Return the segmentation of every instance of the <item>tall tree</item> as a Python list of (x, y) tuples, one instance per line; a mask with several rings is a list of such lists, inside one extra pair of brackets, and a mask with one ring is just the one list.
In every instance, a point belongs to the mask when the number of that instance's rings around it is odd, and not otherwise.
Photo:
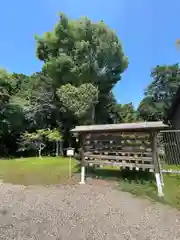
[[(56, 82), (58, 86), (69, 83), (76, 85), (89, 82), (103, 86), (104, 85), (109, 85), (111, 89), (120, 78), (120, 74), (124, 72), (128, 65), (128, 61), (123, 52), (122, 45), (115, 32), (106, 26), (103, 21), (96, 23), (91, 22), (88, 18), (82, 18), (78, 20), (69, 20), (64, 14), (60, 14), (60, 18), (52, 32), (45, 33), (43, 37), (36, 37), (37, 43), (37, 55), (40, 60), (44, 61), (44, 69)], [(110, 76), (106, 80), (103, 73), (110, 70)]]
[(21, 87), (21, 89), (16, 96), (17, 97), (23, 99), (24, 99), (24, 108), (25, 116), (29, 124), (29, 128), (33, 128), (35, 131), (35, 128), (44, 128), (51, 127), (48, 125), (55, 124), (57, 119), (56, 113), (57, 115), (57, 109), (55, 103), (54, 96), (54, 92), (52, 86), (52, 80), (48, 77), (41, 73), (36, 73), (31, 76), (30, 76), (28, 81), (23, 83)]
[(169, 65), (157, 66), (151, 71), (152, 82), (147, 88), (145, 92), (145, 96), (144, 98), (141, 102), (138, 108), (138, 112), (141, 118), (147, 121), (153, 120), (154, 121), (159, 120), (163, 120), (165, 113), (166, 115), (166, 110), (170, 107), (173, 97), (176, 93), (177, 90), (180, 85), (180, 69), (178, 64), (173, 64), (175, 65)]
[(0, 71), (0, 135), (2, 135), (10, 133), (14, 131), (18, 132), (21, 127), (23, 119), (23, 111), (20, 105), (15, 101), (13, 101), (13, 97), (16, 92), (18, 91), (17, 86), (18, 86), (17, 81), (18, 80), (14, 79), (13, 75), (9, 73), (6, 70), (2, 69)]
[[(43, 37), (36, 36), (37, 46), (37, 57), (44, 62), (43, 70), (53, 81), (54, 89), (59, 88), (63, 85), (68, 84), (78, 87), (83, 84), (90, 83), (99, 89), (99, 95), (98, 104), (101, 105), (104, 97), (110, 93), (113, 87), (121, 78), (121, 74), (124, 72), (128, 65), (128, 58), (124, 55), (122, 45), (115, 32), (112, 30), (102, 21), (95, 23), (86, 18), (81, 18), (78, 20), (70, 20), (64, 14), (60, 14), (60, 18), (52, 32), (46, 32)], [(99, 121), (97, 117), (95, 121)], [(106, 107), (104, 110), (107, 111)]]

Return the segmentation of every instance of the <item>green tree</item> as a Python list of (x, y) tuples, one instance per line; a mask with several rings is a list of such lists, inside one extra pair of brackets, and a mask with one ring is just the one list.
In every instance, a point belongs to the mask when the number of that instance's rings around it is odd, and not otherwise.
[(118, 117), (118, 122), (121, 123), (129, 123), (136, 122), (138, 120), (136, 110), (135, 111), (133, 104), (131, 103), (127, 103), (129, 104), (117, 104), (116, 106), (116, 110)]
[[(37, 55), (40, 60), (44, 61), (44, 69), (56, 82), (60, 86), (64, 84), (71, 83), (74, 85), (78, 85), (89, 82), (100, 85), (110, 85), (110, 89), (120, 78), (120, 74), (124, 72), (128, 65), (128, 61), (123, 52), (122, 45), (115, 32), (106, 26), (103, 21), (96, 23), (91, 22), (87, 17), (76, 20), (69, 20), (64, 14), (60, 14), (60, 18), (58, 22), (55, 26), (52, 32), (45, 33), (43, 37), (36, 36), (37, 44)], [(97, 75), (101, 75), (108, 70), (112, 70), (110, 72), (111, 78), (110, 76), (106, 82), (104, 76), (98, 78)]]
[(78, 119), (83, 118), (90, 112), (91, 114), (90, 118), (93, 123), (94, 121), (94, 114), (96, 105), (98, 102), (98, 89), (91, 84), (83, 84), (78, 87), (76, 87), (70, 84), (67, 84), (62, 86), (57, 90), (57, 94), (59, 98), (62, 105), (63, 111), (68, 111), (77, 117)]
[(42, 158), (42, 151), (45, 147), (45, 137), (47, 133), (47, 130), (45, 129), (40, 129), (36, 131), (31, 133), (27, 132), (23, 133), (21, 136), (19, 143), (20, 147), (19, 146), (19, 151), (31, 150), (34, 149), (38, 151), (38, 154), (39, 158)]
[(13, 97), (14, 95), (17, 91), (17, 83), (16, 79), (14, 79), (13, 75), (8, 73), (6, 70), (2, 69), (0, 71), (0, 135), (6, 136), (4, 135), (6, 134), (10, 134), (14, 131), (19, 132), (22, 127), (24, 119), (23, 112), (23, 110), (19, 104)]
[(99, 98), (99, 102), (96, 107), (96, 123), (99, 124), (105, 124), (110, 123), (108, 124), (118, 123), (118, 115), (116, 110), (117, 102), (111, 90), (108, 94), (101, 94), (101, 96)]
[(149, 121), (163, 120), (167, 110), (170, 106), (173, 98), (176, 93), (177, 90), (180, 85), (180, 71), (178, 63), (173, 65), (167, 65), (159, 66), (159, 65), (154, 68), (151, 73), (152, 81), (150, 85), (146, 88), (145, 95), (144, 99), (140, 102), (140, 104), (138, 108), (138, 113), (140, 117), (144, 120)]
[(25, 116), (29, 124), (28, 129), (33, 129), (40, 128), (44, 129), (50, 127), (54, 122), (54, 125), (57, 120), (56, 117), (56, 110), (57, 110), (54, 97), (54, 91), (52, 88), (52, 80), (48, 77), (41, 73), (36, 73), (31, 76), (30, 76), (28, 81), (26, 83), (26, 81), (22, 84), (21, 89), (16, 96), (19, 97), (24, 100), (25, 105), (24, 106)]
[[(128, 60), (123, 51), (122, 45), (115, 32), (108, 27), (103, 21), (97, 22), (93, 22), (86, 17), (75, 20), (68, 19), (64, 14), (60, 14), (59, 20), (51, 32), (45, 33), (42, 37), (36, 36), (37, 46), (37, 56), (44, 63), (41, 71), (28, 76), (20, 73), (10, 73), (3, 69), (0, 69), (0, 150), (1, 154), (6, 148), (8, 154), (15, 155), (18, 145), (18, 140), (20, 137), (24, 139), (24, 149), (39, 149), (41, 155), (43, 146), (39, 143), (48, 137), (40, 133), (38, 129), (44, 130), (51, 129), (58, 129), (63, 136), (63, 142), (64, 146), (68, 145), (71, 140), (71, 136), (69, 131), (74, 125), (81, 124), (104, 123), (114, 123), (119, 121), (118, 115), (116, 109), (116, 101), (114, 96), (112, 90), (115, 85), (121, 78), (121, 76), (128, 66)], [(53, 131), (51, 137), (57, 135)]]
[(63, 137), (59, 130), (55, 128), (55, 129), (50, 130), (49, 128), (45, 133), (45, 135), (50, 142), (56, 142), (56, 156), (60, 155), (59, 154), (59, 141), (60, 143), (60, 152), (62, 156), (63, 154), (63, 150), (62, 145)]
[[(44, 62), (43, 68), (43, 72), (53, 80), (53, 86), (55, 90), (66, 84), (70, 84), (78, 88), (80, 85), (90, 83), (99, 90), (99, 97), (97, 107), (98, 110), (98, 105), (104, 105), (103, 101), (105, 98), (111, 91), (114, 86), (121, 78), (121, 74), (124, 72), (128, 65), (128, 58), (124, 55), (122, 45), (115, 32), (112, 30), (102, 21), (95, 23), (86, 18), (81, 18), (77, 20), (69, 20), (64, 14), (60, 14), (60, 18), (52, 31), (46, 33), (41, 37), (36, 35), (37, 47), (37, 57)], [(96, 116), (97, 111), (95, 111), (95, 118), (98, 123), (100, 120)], [(106, 108), (103, 110), (107, 112)]]
[(63, 137), (61, 133), (60, 133), (58, 129), (40, 129), (36, 131), (31, 133), (27, 132), (23, 133), (21, 136), (19, 143), (19, 151), (33, 150), (32, 149), (38, 150), (38, 154), (41, 159), (42, 151), (45, 147), (46, 146), (45, 142), (48, 140), (50, 142), (56, 142), (56, 156), (58, 156), (59, 151), (58, 146), (59, 144), (57, 143), (61, 142), (61, 147), (60, 151), (62, 155), (62, 143)]

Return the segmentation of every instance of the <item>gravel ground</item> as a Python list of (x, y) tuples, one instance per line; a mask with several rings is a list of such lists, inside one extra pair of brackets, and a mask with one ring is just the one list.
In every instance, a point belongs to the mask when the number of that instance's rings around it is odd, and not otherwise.
[(77, 185), (64, 185), (44, 187), (40, 186), (31, 186), (29, 187), (15, 186), (8, 184), (0, 184), (0, 239), (3, 240), (7, 239), (10, 240), (16, 239), (20, 240), (35, 239), (45, 240), (49, 239), (54, 240), (78, 240), (107, 239), (111, 240), (116, 239), (120, 240), (127, 239), (131, 240), (135, 239), (139, 240), (144, 239), (150, 240), (163, 239), (171, 240), (180, 239), (180, 216), (178, 211), (167, 206), (153, 203), (147, 200), (134, 197), (127, 193), (121, 192), (110, 186), (105, 184), (100, 185), (96, 184)]

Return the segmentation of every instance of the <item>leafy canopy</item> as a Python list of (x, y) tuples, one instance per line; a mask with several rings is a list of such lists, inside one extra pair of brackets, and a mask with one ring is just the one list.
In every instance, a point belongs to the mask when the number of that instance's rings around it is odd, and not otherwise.
[(152, 81), (150, 85), (147, 88), (145, 92), (145, 96), (143, 100), (141, 101), (139, 106), (138, 109), (139, 114), (141, 118), (147, 121), (163, 120), (166, 113), (166, 111), (170, 106), (173, 98), (176, 93), (177, 90), (180, 85), (180, 69), (178, 64), (173, 64), (175, 65), (165, 65), (159, 66), (159, 65), (154, 68), (151, 73)]
[(76, 87), (70, 84), (67, 84), (62, 86), (57, 90), (57, 94), (63, 107), (64, 107), (64, 111), (68, 111), (75, 115), (78, 118), (80, 118), (87, 114), (88, 110), (89, 110), (98, 103), (98, 89), (91, 84), (90, 83), (88, 84), (83, 84), (79, 86), (81, 87)]
[[(115, 32), (107, 27), (103, 21), (95, 23), (91, 21), (86, 17), (78, 20), (71, 20), (67, 18), (67, 16), (61, 13), (59, 19), (52, 32), (46, 32), (43, 37), (36, 36), (37, 46), (37, 57), (44, 62), (43, 70), (56, 82), (54, 82), (58, 87), (69, 83), (78, 86), (84, 83), (91, 83), (100, 86), (106, 85), (110, 90), (119, 79), (120, 81), (120, 74), (124, 72), (128, 65), (128, 60), (123, 52), (122, 45)], [(109, 73), (107, 77), (106, 71)]]
[[(121, 80), (121, 76), (128, 66), (128, 59), (124, 53), (121, 41), (118, 38), (117, 34), (102, 21), (98, 22), (94, 22), (86, 17), (75, 20), (69, 19), (65, 14), (60, 14), (57, 23), (51, 31), (46, 33), (42, 36), (36, 36), (37, 48), (37, 56), (43, 63), (42, 71), (34, 73), (28, 76), (20, 73), (10, 73), (3, 69), (0, 69), (0, 149), (6, 154), (15, 155), (18, 147), (18, 141), (23, 139), (25, 147), (35, 149), (38, 145), (41, 150), (43, 141), (57, 141), (63, 137), (64, 145), (68, 146), (71, 139), (71, 135), (69, 131), (73, 126), (78, 124), (107, 123), (113, 123), (121, 121), (118, 115), (116, 107), (117, 102), (112, 92), (113, 88), (118, 81)], [(54, 129), (53, 132), (48, 130), (46, 129)]]

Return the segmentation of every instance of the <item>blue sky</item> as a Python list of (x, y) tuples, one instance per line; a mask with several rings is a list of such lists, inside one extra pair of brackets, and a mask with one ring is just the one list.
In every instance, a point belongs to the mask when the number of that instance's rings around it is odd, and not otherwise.
[(21, 72), (27, 74), (41, 70), (42, 63), (36, 58), (35, 51), (36, 47), (34, 37), (35, 34), (41, 34), (52, 29), (57, 20), (58, 12), (62, 11), (72, 18), (77, 18), (81, 16), (87, 16), (93, 20), (99, 20), (103, 19), (111, 28), (115, 29), (123, 44), (125, 53), (129, 58), (130, 63), (128, 68), (115, 88), (114, 91), (117, 101), (123, 103), (132, 102), (136, 107), (142, 98), (144, 90), (150, 82), (150, 71), (152, 67), (158, 64), (171, 64), (179, 62), (180, 56), (180, 52), (175, 47), (175, 41), (180, 35), (180, 1), (178, 0), (92, 0), (68, 0), (64, 1), (56, 0), (33, 0), (29, 1), (21, 0), (1, 0), (0, 21), (1, 38), (0, 39), (0, 67), (4, 67), (11, 72)]

